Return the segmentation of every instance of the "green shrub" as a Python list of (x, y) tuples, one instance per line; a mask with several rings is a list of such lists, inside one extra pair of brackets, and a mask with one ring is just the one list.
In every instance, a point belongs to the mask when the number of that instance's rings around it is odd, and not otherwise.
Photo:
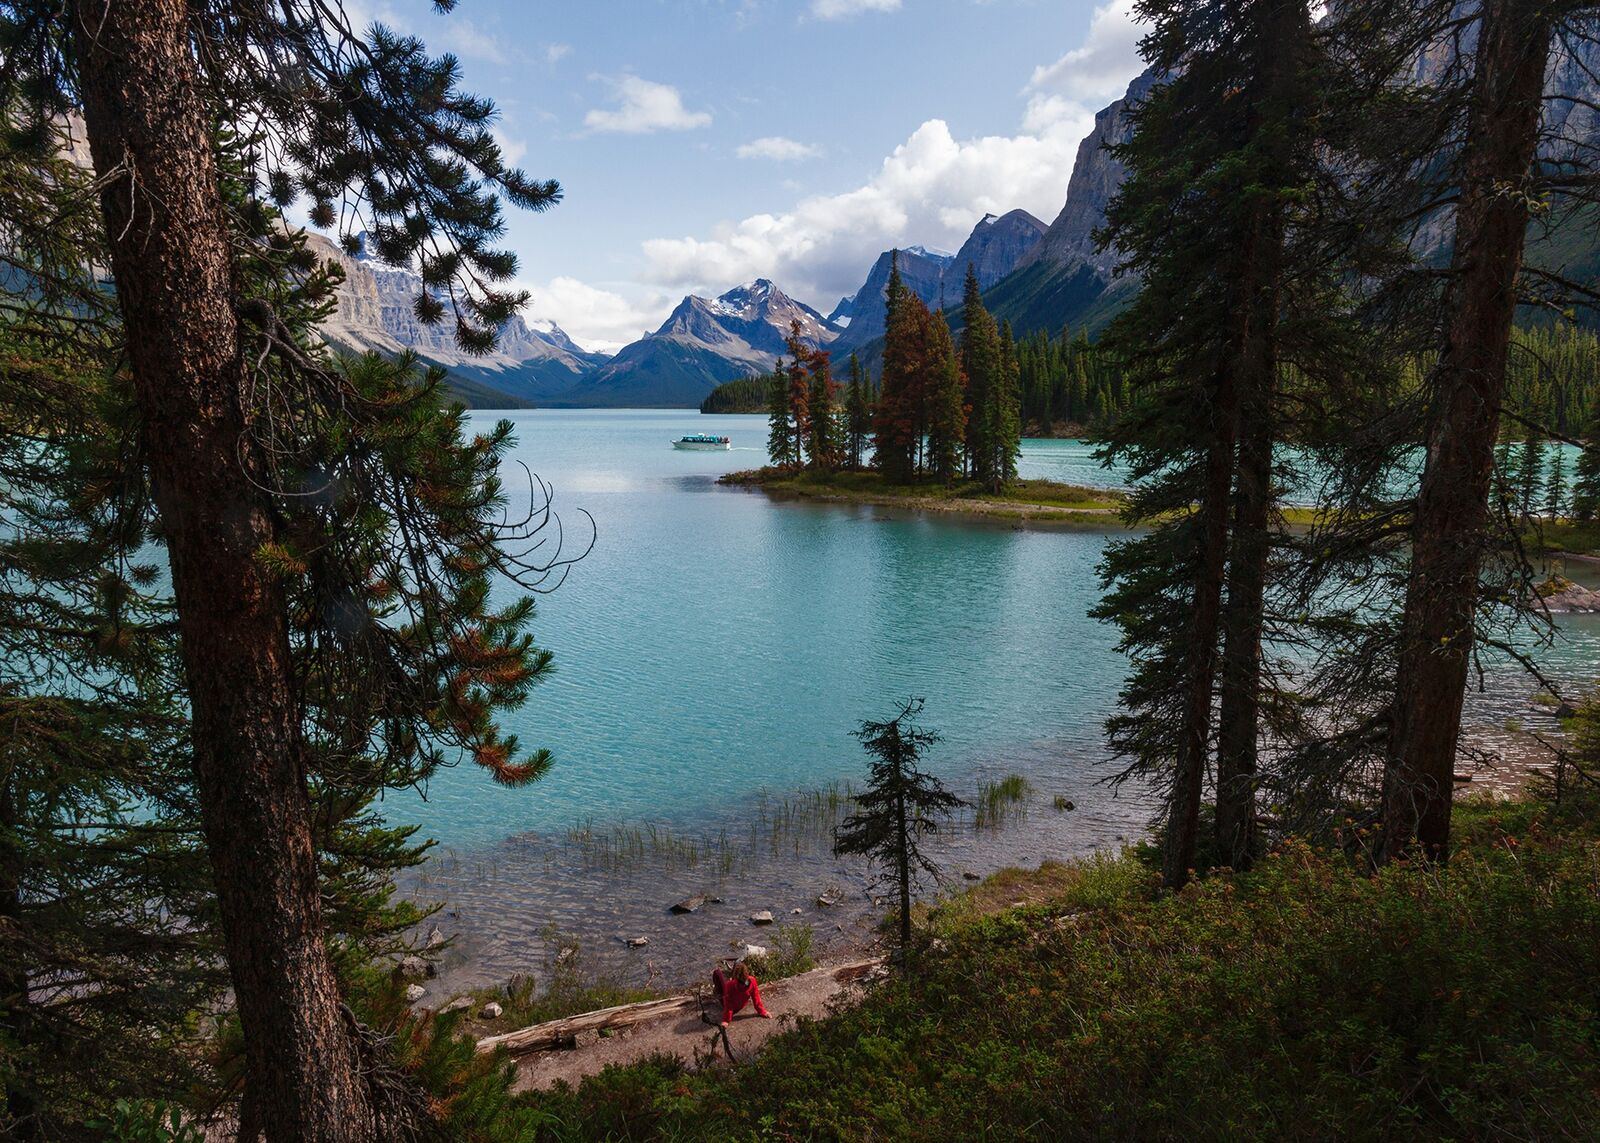
[(748, 963), (753, 974), (760, 980), (777, 980), (807, 972), (817, 965), (812, 952), (815, 934), (811, 926), (804, 924), (780, 924), (772, 934), (772, 946), (767, 955), (749, 958)]

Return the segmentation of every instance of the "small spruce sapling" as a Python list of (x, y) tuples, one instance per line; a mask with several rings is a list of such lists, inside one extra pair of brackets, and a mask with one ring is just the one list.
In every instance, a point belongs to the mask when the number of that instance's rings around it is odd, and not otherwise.
[(858, 810), (835, 829), (834, 855), (862, 855), (881, 868), (883, 879), (893, 881), (899, 894), (899, 943), (902, 960), (910, 944), (910, 895), (924, 873), (938, 879), (939, 869), (921, 850), (921, 838), (936, 831), (941, 821), (966, 802), (947, 791), (936, 777), (917, 768), (927, 751), (942, 739), (937, 732), (919, 727), (915, 720), (924, 707), (923, 698), (908, 699), (895, 717), (885, 722), (863, 721), (854, 733), (872, 759), (866, 791), (856, 798)]

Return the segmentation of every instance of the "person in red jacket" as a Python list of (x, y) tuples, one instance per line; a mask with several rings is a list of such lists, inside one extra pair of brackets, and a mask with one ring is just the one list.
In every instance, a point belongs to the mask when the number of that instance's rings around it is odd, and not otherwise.
[(763, 1003), (756, 978), (750, 974), (745, 961), (739, 960), (734, 964), (730, 973), (725, 973), (720, 967), (712, 973), (713, 992), (720, 1000), (722, 1008), (722, 1028), (728, 1027), (733, 1017), (747, 1005), (753, 1003), (756, 1014), (762, 1018), (772, 1018)]

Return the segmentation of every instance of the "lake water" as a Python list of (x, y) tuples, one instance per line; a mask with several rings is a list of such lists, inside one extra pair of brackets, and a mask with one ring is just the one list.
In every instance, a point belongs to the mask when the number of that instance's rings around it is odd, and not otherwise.
[[(668, 442), (705, 425), (694, 412), (539, 411), (512, 413), (519, 440), (514, 456), (551, 484), (570, 546), (580, 546), (594, 518), (595, 548), (540, 605), (534, 635), (555, 654), (555, 671), (508, 724), (529, 745), (550, 747), (558, 760), (549, 776), (526, 791), (502, 791), (467, 766), (443, 773), (429, 787), (426, 801), (390, 800), (393, 818), (418, 822), (451, 846), (484, 843), (517, 831), (562, 829), (585, 817), (674, 816), (745, 798), (762, 789), (789, 791), (859, 774), (863, 755), (848, 734), (862, 718), (887, 716), (908, 695), (927, 698), (926, 721), (947, 735), (936, 765), (959, 772), (1009, 768), (1017, 751), (1053, 750), (1075, 770), (1098, 745), (1098, 726), (1115, 694), (1121, 669), (1107, 630), (1085, 615), (1105, 535), (1031, 531), (921, 518), (898, 518), (877, 509), (771, 503), (765, 495), (714, 483), (725, 472), (764, 464), (765, 419), (718, 416), (715, 428), (735, 441), (730, 452), (674, 451)], [(1077, 481), (1108, 481), (1080, 442), (1042, 441), (1024, 454), (1025, 474)]]
[[(530, 968), (554, 943), (539, 936), (548, 924), (579, 937), (593, 962), (629, 977), (692, 975), (713, 953), (753, 936), (746, 914), (763, 907), (817, 926), (824, 943), (856, 939), (878, 910), (863, 868), (827, 854), (828, 813), (794, 796), (860, 778), (866, 760), (850, 733), (862, 719), (889, 717), (908, 696), (926, 698), (924, 722), (946, 736), (928, 765), (962, 796), (1012, 771), (1026, 776), (1037, 792), (1026, 819), (997, 829), (953, 828), (938, 846), (950, 868), (978, 872), (1078, 853), (1140, 834), (1151, 810), (1134, 791), (1115, 799), (1105, 787), (1101, 727), (1113, 707), (1126, 664), (1114, 651), (1114, 631), (1088, 618), (1106, 533), (1028, 530), (855, 506), (772, 502), (762, 493), (717, 485), (718, 475), (764, 462), (765, 418), (664, 411), (536, 411), (511, 413), (519, 441), (512, 456), (551, 484), (570, 547), (582, 548), (594, 520), (594, 549), (540, 605), (535, 639), (555, 654), (555, 671), (507, 723), (527, 745), (552, 749), (556, 766), (532, 788), (505, 791), (468, 763), (439, 774), (423, 795), (390, 795), (385, 808), (393, 821), (417, 823), (441, 848), (408, 890), (450, 902), (440, 928), (460, 938), (447, 963), (445, 987), (492, 982)], [(1081, 441), (1025, 441), (1021, 475), (1115, 488)], [(1594, 624), (1580, 620), (1558, 655), (1563, 673), (1581, 672), (1595, 646)], [(669, 442), (708, 427), (733, 439), (731, 452), (678, 452)], [(693, 891), (721, 894), (727, 903), (688, 917), (668, 917), (664, 905)], [(1532, 691), (1517, 684), (1478, 711), (1479, 722), (1494, 727)], [(814, 903), (819, 886), (834, 885), (846, 904), (823, 912)], [(623, 948), (617, 936), (650, 936), (648, 956)], [(528, 500), (514, 463), (506, 468), (514, 499)], [(1070, 814), (1050, 807), (1058, 793), (1077, 804)]]

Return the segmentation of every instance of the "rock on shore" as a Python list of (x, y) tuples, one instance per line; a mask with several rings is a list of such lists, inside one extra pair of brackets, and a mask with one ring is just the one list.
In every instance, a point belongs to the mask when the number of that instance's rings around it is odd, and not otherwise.
[(1552, 613), (1600, 613), (1600, 591), (1592, 590), (1559, 576), (1554, 576), (1536, 589), (1545, 608)]

